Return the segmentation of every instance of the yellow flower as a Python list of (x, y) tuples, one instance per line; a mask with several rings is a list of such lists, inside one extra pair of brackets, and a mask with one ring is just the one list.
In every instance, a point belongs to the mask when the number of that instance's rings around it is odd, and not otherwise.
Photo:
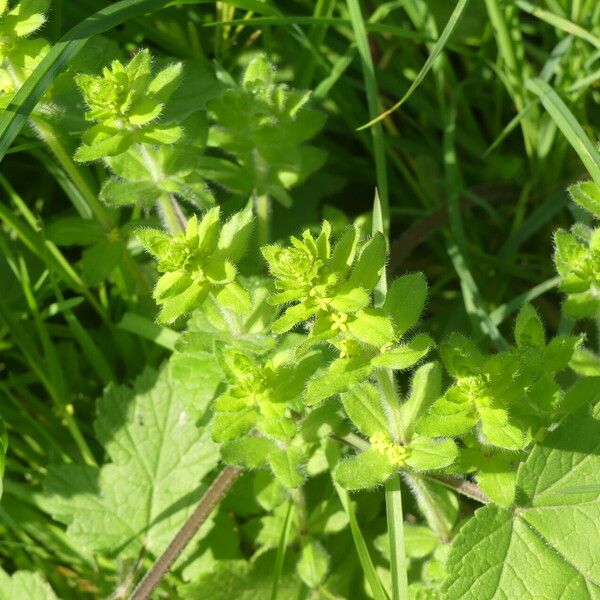
[(410, 453), (410, 449), (402, 445), (392, 442), (388, 435), (383, 432), (377, 432), (370, 437), (371, 448), (377, 452), (385, 455), (390, 462), (392, 464), (399, 467), (404, 465)]
[(341, 332), (347, 332), (348, 330), (347, 319), (348, 321), (348, 315), (345, 313), (341, 313), (337, 314), (332, 314), (331, 317), (332, 322), (331, 329), (332, 331), (338, 330)]

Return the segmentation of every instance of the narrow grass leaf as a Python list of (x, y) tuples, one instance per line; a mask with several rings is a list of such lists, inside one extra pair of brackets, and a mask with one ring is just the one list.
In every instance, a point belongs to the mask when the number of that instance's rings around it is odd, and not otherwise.
[(589, 31), (567, 19), (550, 11), (535, 5), (525, 0), (516, 0), (515, 4), (524, 11), (532, 15), (554, 27), (588, 42), (596, 48), (600, 50), (600, 39)]
[(292, 522), (292, 516), (294, 509), (294, 504), (290, 499), (288, 506), (283, 527), (281, 532), (275, 561), (273, 577), (273, 584), (271, 592), (271, 600), (277, 600), (278, 596), (279, 585), (282, 573), (283, 565), (290, 534)]
[[(358, 0), (347, 0), (348, 9), (361, 62), (369, 111), (369, 115), (372, 119), (379, 113), (381, 104), (379, 98), (374, 65), (369, 44), (365, 22), (362, 15), (360, 4)], [(389, 229), (389, 216), (388, 183), (383, 132), (381, 125), (376, 125), (371, 131), (373, 142), (373, 150), (375, 162), (378, 189), (383, 220), (383, 228), (385, 232)]]
[(575, 117), (557, 93), (545, 82), (539, 79), (534, 79), (527, 82), (527, 87), (539, 97), (547, 111), (580, 157), (593, 180), (600, 186), (600, 154)]
[(403, 105), (407, 99), (411, 96), (429, 72), (435, 61), (444, 48), (449, 38), (464, 12), (469, 0), (459, 0), (446, 25), (435, 45), (431, 53), (415, 79), (407, 91), (401, 99), (389, 109), (380, 114), (375, 118), (370, 121), (359, 128), (361, 130), (370, 127), (384, 119)]
[(356, 550), (366, 579), (370, 587), (375, 600), (390, 600), (380, 581), (376, 571), (365, 541), (359, 526), (353, 506), (350, 500), (348, 492), (336, 484), (334, 484), (342, 505), (348, 517), (351, 531)]
[(165, 326), (161, 326), (146, 318), (130, 312), (126, 312), (117, 327), (151, 341), (170, 350), (174, 350), (176, 342), (180, 336), (179, 333)]

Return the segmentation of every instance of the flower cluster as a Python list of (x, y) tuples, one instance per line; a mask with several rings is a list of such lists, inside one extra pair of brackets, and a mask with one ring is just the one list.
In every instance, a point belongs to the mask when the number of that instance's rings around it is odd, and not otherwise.
[(386, 456), (390, 463), (398, 467), (402, 466), (406, 463), (406, 459), (410, 456), (410, 449), (397, 443), (392, 442), (386, 433), (379, 431), (372, 435), (369, 441), (372, 449)]
[[(359, 254), (359, 230), (355, 227), (349, 229), (332, 249), (330, 224), (325, 221), (316, 239), (309, 230), (304, 231), (301, 238), (291, 237), (289, 246), (272, 245), (263, 247), (262, 252), (266, 260), (278, 291), (270, 300), (275, 305), (293, 303), (274, 325), (273, 330), (278, 333), (287, 331), (299, 323), (318, 315), (325, 321), (329, 329), (348, 328), (347, 315), (359, 312), (370, 304), (370, 293), (378, 282), (385, 265), (386, 248), (383, 236), (379, 234), (365, 244)], [(316, 328), (321, 331), (322, 322)]]
[(101, 76), (82, 74), (76, 77), (76, 82), (82, 93), (88, 108), (85, 119), (96, 123), (83, 135), (83, 145), (76, 151), (75, 158), (80, 161), (90, 161), (121, 154), (134, 144), (172, 144), (178, 141), (183, 134), (183, 129), (178, 125), (157, 123), (166, 103), (181, 81), (183, 66), (179, 63), (174, 63), (153, 76), (151, 56), (148, 50), (141, 50), (126, 66), (117, 60), (113, 61), (110, 67), (105, 67)]
[(235, 311), (244, 311), (250, 309), (250, 298), (248, 293), (235, 282), (237, 271), (235, 264), (245, 252), (252, 225), (252, 211), (245, 210), (235, 214), (226, 224), (221, 225), (219, 208), (215, 207), (207, 212), (200, 222), (195, 215), (189, 219), (185, 231), (172, 236), (161, 230), (146, 228), (138, 231), (138, 238), (145, 249), (158, 259), (158, 271), (163, 274), (159, 279), (154, 290), (154, 298), (161, 307), (159, 321), (169, 323), (200, 306), (211, 292), (221, 303)]

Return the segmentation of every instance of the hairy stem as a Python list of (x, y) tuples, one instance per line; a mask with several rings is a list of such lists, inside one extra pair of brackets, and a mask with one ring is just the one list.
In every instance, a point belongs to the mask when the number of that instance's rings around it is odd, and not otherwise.
[(423, 478), (414, 475), (404, 474), (405, 478), (412, 491), (420, 510), (425, 517), (429, 526), (436, 534), (441, 541), (448, 542), (450, 539), (450, 527), (451, 525), (441, 509), (428, 481)]
[(161, 195), (157, 205), (158, 211), (161, 216), (166, 229), (174, 236), (184, 230), (186, 225), (186, 219), (176, 199), (170, 194), (166, 193)]
[(99, 201), (96, 194), (89, 184), (81, 169), (73, 160), (70, 153), (64, 146), (51, 125), (40, 118), (32, 117), (31, 120), (40, 137), (53, 153), (68, 176), (88, 205), (97, 220), (106, 228), (110, 228), (113, 224), (109, 213), (106, 209)]
[(138, 585), (132, 594), (129, 600), (145, 600), (150, 597), (172, 565), (191, 541), (198, 530), (213, 510), (233, 486), (241, 473), (240, 469), (230, 466), (225, 466), (200, 500), (194, 511), (177, 533), (165, 551), (157, 560)]
[[(404, 600), (408, 598), (407, 566), (404, 537), (401, 482), (400, 475), (396, 474), (385, 483), (385, 495), (387, 522), (390, 545), (390, 562), (392, 581), (392, 600)], [(379, 371), (378, 378), (382, 393), (385, 410), (387, 414), (391, 435), (395, 442), (403, 441), (403, 434), (400, 416), (400, 402), (394, 384), (393, 373), (388, 369)]]
[(266, 195), (258, 195), (254, 194), (254, 206), (257, 219), (257, 231), (259, 247), (268, 244), (270, 240), (270, 229), (271, 209), (270, 198)]
[(421, 477), (437, 482), (465, 496), (484, 504), (488, 504), (492, 502), (483, 491), (474, 483), (463, 479), (440, 475), (428, 474), (423, 474)]

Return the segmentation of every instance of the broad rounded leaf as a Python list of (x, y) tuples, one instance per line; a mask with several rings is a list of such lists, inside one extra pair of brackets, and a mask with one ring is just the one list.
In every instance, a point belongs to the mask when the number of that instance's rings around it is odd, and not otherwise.
[(479, 373), (483, 362), (483, 357), (474, 343), (464, 336), (458, 333), (452, 333), (446, 342), (442, 343), (440, 347), (441, 358), (449, 374), (455, 377), (460, 377), (473, 375)]
[(569, 188), (569, 192), (573, 200), (596, 217), (600, 219), (600, 186), (593, 181), (587, 181), (573, 185)]
[(261, 466), (266, 462), (268, 454), (275, 448), (274, 443), (268, 439), (254, 436), (248, 436), (237, 440), (228, 442), (222, 445), (221, 450), (221, 455), (224, 461), (228, 463), (251, 469), (257, 468)]
[(245, 410), (229, 413), (220, 413), (215, 415), (212, 420), (212, 435), (214, 441), (223, 442), (237, 439), (248, 433), (256, 424), (259, 416), (257, 411), (251, 408)]
[(112, 385), (98, 402), (98, 415), (95, 423), (96, 437), (106, 450), (109, 461), (100, 468), (71, 464), (50, 467), (46, 483), (45, 508), (57, 519), (67, 525), (67, 534), (82, 551), (93, 552), (119, 553), (119, 557), (137, 556), (143, 547), (155, 555), (161, 553), (191, 512), (206, 488), (199, 482), (218, 464), (218, 450), (210, 440), (207, 430), (199, 431), (194, 416), (187, 407), (195, 401), (195, 392), (179, 385), (172, 380), (166, 366), (158, 375), (150, 368), (140, 375), (133, 388)]
[(386, 244), (385, 237), (378, 231), (374, 236), (364, 247), (351, 273), (349, 281), (352, 286), (361, 287), (366, 290), (373, 290), (378, 283), (385, 266), (386, 256)]
[(350, 458), (344, 459), (337, 464), (333, 473), (333, 477), (338, 484), (344, 488), (350, 490), (356, 490), (373, 488), (384, 483), (396, 470), (385, 455), (372, 449), (368, 449)]
[(237, 313), (249, 313), (252, 309), (252, 303), (250, 293), (235, 282), (232, 282), (227, 284), (216, 292), (215, 297), (218, 303), (231, 310)]
[(365, 380), (372, 373), (372, 368), (370, 364), (359, 358), (342, 358), (334, 361), (329, 368), (323, 375), (314, 378), (309, 382), (304, 402), (308, 405), (316, 404), (329, 397), (349, 389), (353, 385)]
[(440, 469), (449, 466), (456, 459), (458, 452), (455, 442), (451, 439), (434, 440), (430, 438), (417, 436), (410, 443), (410, 454), (406, 461), (409, 466), (418, 471), (423, 471)]
[(42, 577), (40, 573), (36, 572), (21, 570), (15, 572), (9, 576), (4, 570), (0, 569), (0, 600), (58, 600), (58, 598), (49, 584)]
[(289, 488), (297, 488), (304, 482), (304, 475), (301, 470), (305, 457), (300, 448), (290, 447), (284, 450), (277, 449), (271, 452), (268, 458), (269, 464), (274, 474), (281, 484)]
[(297, 566), (298, 573), (303, 582), (311, 589), (316, 588), (323, 582), (329, 569), (329, 556), (322, 545), (318, 542), (312, 541), (303, 546), (301, 556)]
[(348, 321), (348, 327), (353, 336), (362, 342), (373, 346), (380, 347), (391, 342), (394, 337), (394, 332), (392, 324), (389, 318), (381, 309), (373, 308), (367, 308), (356, 313), (352, 319)]
[(517, 479), (517, 508), (510, 510), (491, 505), (478, 510), (473, 518), (463, 528), (453, 543), (447, 563), (449, 575), (444, 588), (447, 600), (490, 600), (500, 598), (549, 598), (590, 599), (600, 597), (600, 564), (597, 559), (600, 554), (600, 489), (597, 485), (600, 468), (600, 421), (597, 408), (593, 413), (589, 407), (583, 407), (534, 448), (526, 462), (519, 469)]
[(525, 304), (518, 313), (515, 326), (515, 340), (519, 348), (524, 348), (531, 346), (542, 349), (545, 345), (545, 337), (543, 325), (539, 316), (535, 309), (529, 304)]
[(236, 262), (241, 259), (246, 251), (253, 225), (253, 215), (252, 210), (246, 209), (234, 214), (222, 227), (216, 251), (231, 261)]
[(431, 349), (434, 345), (432, 338), (425, 334), (419, 334), (405, 344), (401, 344), (391, 349), (384, 352), (372, 359), (372, 364), (375, 366), (401, 370), (411, 367), (424, 357)]
[(398, 337), (402, 336), (407, 331), (417, 323), (423, 310), (427, 294), (427, 282), (423, 273), (414, 273), (405, 275), (393, 281), (388, 289), (385, 301), (383, 305), (383, 309), (391, 318), (394, 324), (395, 332)]
[(346, 413), (355, 426), (365, 435), (369, 437), (375, 433), (387, 431), (388, 427), (387, 419), (382, 405), (381, 396), (381, 392), (373, 385), (367, 382), (364, 382), (354, 386), (348, 391), (341, 394), (341, 399)]
[(407, 399), (401, 406), (401, 416), (406, 438), (410, 439), (415, 425), (431, 406), (439, 397), (441, 393), (441, 378), (442, 374), (439, 362), (430, 362), (419, 367), (415, 372), (412, 379), (410, 393)]

